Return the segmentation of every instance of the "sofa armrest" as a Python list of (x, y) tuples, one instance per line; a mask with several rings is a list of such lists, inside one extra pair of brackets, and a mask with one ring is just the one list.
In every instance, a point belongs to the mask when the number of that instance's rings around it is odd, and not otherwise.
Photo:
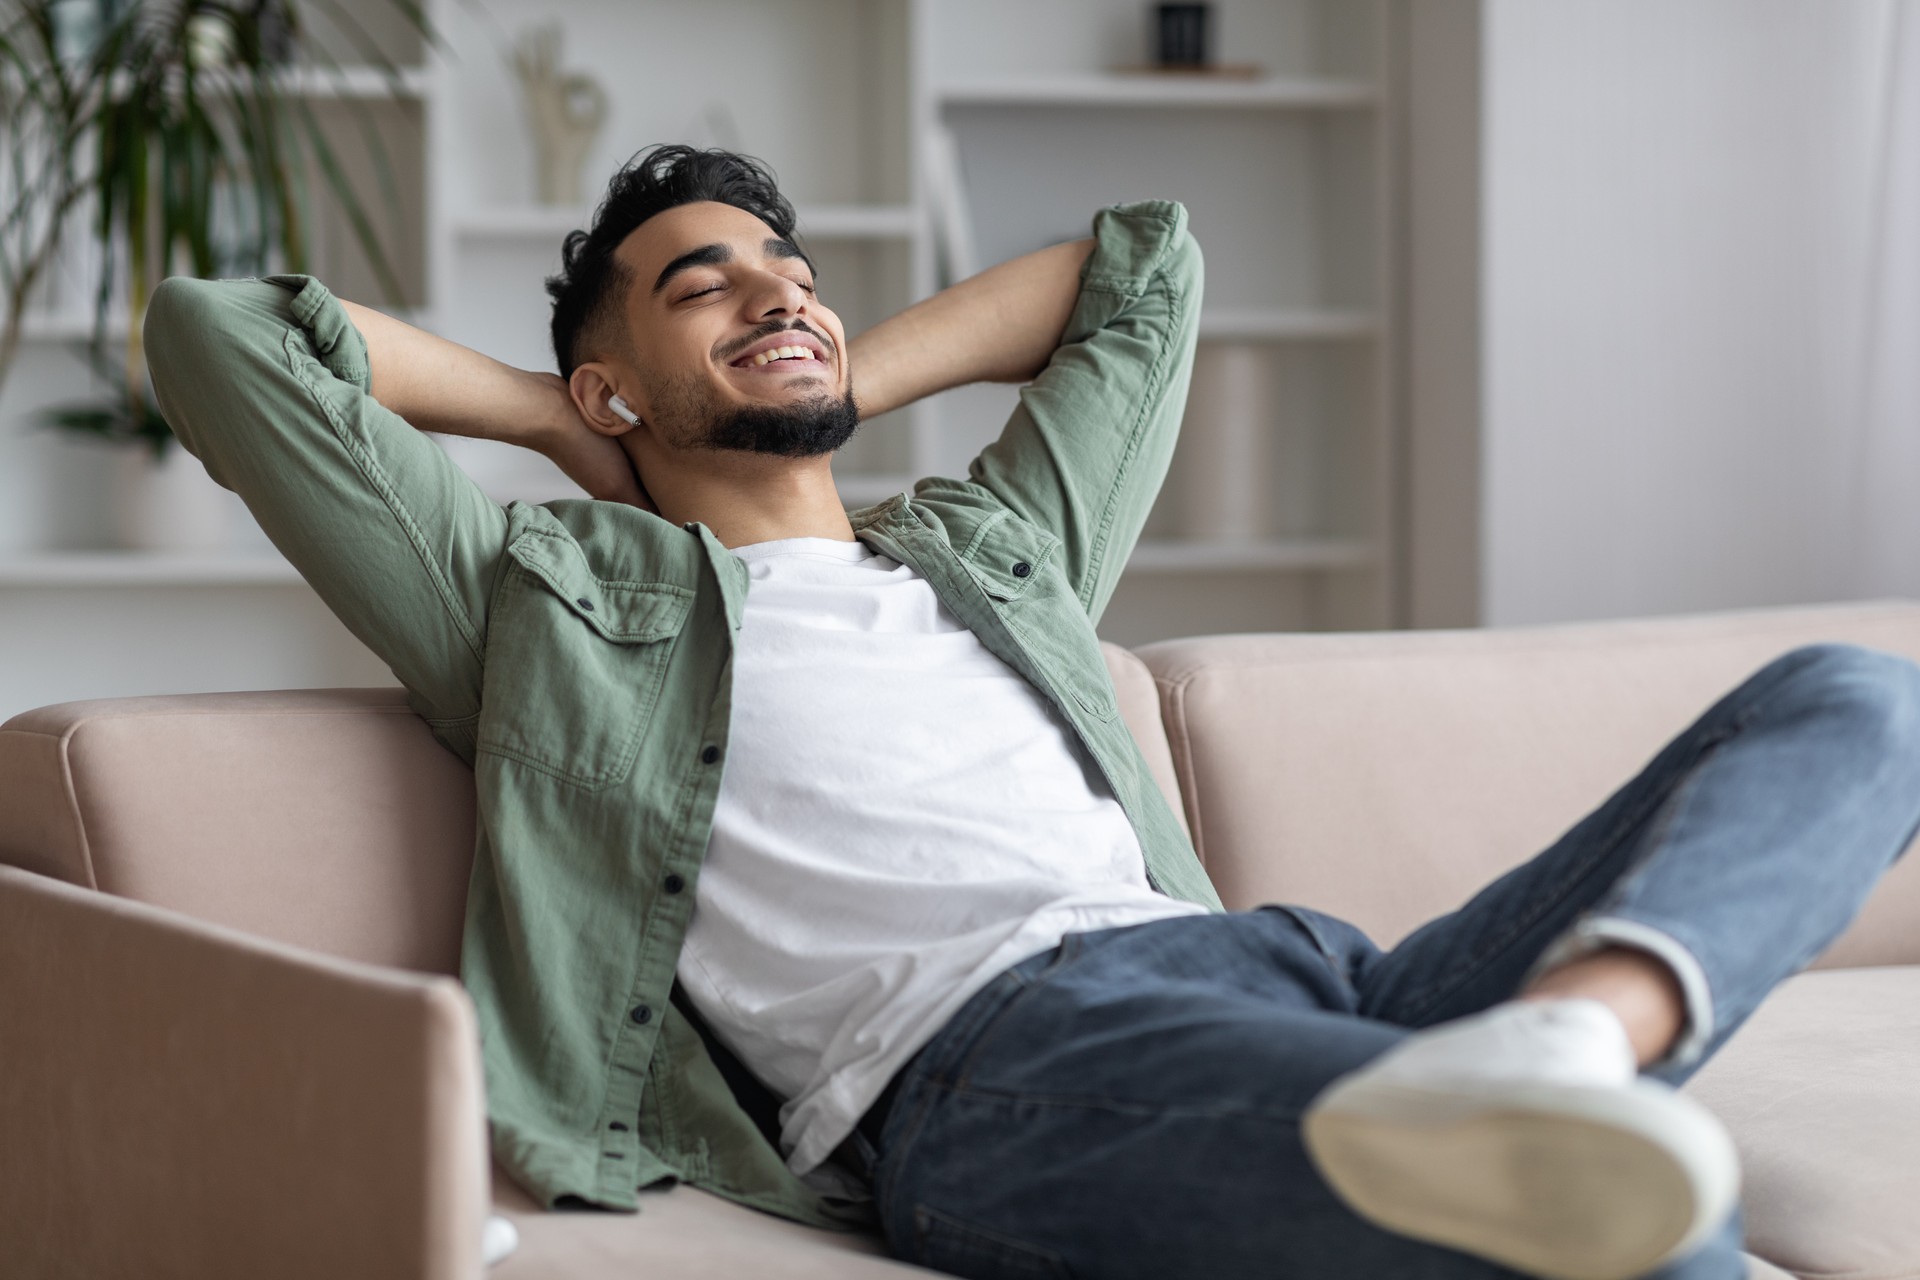
[(470, 1001), (456, 982), (332, 959), (0, 865), (0, 1256), (22, 1275), (170, 1275), (378, 1280), (469, 1280), (480, 1272), (479, 1246), (487, 1199), (486, 1135), (476, 1027)]

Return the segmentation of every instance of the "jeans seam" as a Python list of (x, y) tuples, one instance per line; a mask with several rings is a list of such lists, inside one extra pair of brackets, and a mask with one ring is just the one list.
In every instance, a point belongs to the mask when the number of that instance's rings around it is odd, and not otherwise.
[(1303, 1114), (1302, 1108), (1280, 1111), (1244, 1106), (1210, 1106), (1140, 1102), (1093, 1096), (1053, 1095), (942, 1081), (931, 1083), (956, 1097), (970, 1097), (1067, 1110), (1094, 1110), (1123, 1115), (1201, 1119), (1237, 1118), (1298, 1126)]

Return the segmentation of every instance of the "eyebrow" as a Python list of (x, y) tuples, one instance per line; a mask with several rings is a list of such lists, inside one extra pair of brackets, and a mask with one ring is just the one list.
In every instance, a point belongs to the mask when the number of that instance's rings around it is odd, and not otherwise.
[[(670, 261), (662, 271), (652, 288), (653, 295), (661, 292), (677, 274), (692, 268), (726, 264), (733, 260), (732, 247), (721, 243), (713, 243), (691, 250)], [(762, 251), (768, 258), (797, 259), (812, 264), (792, 241), (777, 237), (770, 237), (762, 244)]]

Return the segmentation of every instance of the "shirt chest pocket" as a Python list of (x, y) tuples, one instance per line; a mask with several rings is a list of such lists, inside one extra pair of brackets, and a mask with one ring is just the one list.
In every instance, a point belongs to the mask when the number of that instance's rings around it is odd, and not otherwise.
[(583, 788), (595, 789), (622, 781), (630, 771), (656, 707), (676, 638), (684, 626), (694, 594), (674, 583), (609, 580), (596, 575), (572, 541), (542, 533), (528, 533), (508, 546), (509, 561), (491, 609), (476, 750), (516, 761)]
[(1055, 559), (1061, 543), (1054, 535), (1009, 514), (995, 516), (980, 528), (960, 557), (1001, 618), (1044, 674), (1087, 713), (1101, 720), (1111, 720), (1118, 710), (1095, 629)]

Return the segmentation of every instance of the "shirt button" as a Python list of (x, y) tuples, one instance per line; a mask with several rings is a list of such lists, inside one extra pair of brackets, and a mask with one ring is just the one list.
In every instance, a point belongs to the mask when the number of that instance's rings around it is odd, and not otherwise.
[(583, 611), (590, 612), (594, 611), (594, 604), (588, 599), (583, 597), (577, 599), (576, 603)]
[(718, 746), (708, 745), (702, 752), (700, 758), (703, 763), (711, 765), (719, 759), (720, 753)]
[(629, 1015), (634, 1023), (643, 1025), (649, 1022), (652, 1016), (650, 1008), (645, 1005), (636, 1006)]
[(668, 894), (679, 894), (684, 887), (684, 881), (679, 875), (671, 873), (665, 876), (663, 883), (665, 889)]
[(1014, 576), (1018, 578), (1026, 578), (1031, 572), (1031, 565), (1027, 562), (1021, 561), (1014, 564), (1011, 570)]

